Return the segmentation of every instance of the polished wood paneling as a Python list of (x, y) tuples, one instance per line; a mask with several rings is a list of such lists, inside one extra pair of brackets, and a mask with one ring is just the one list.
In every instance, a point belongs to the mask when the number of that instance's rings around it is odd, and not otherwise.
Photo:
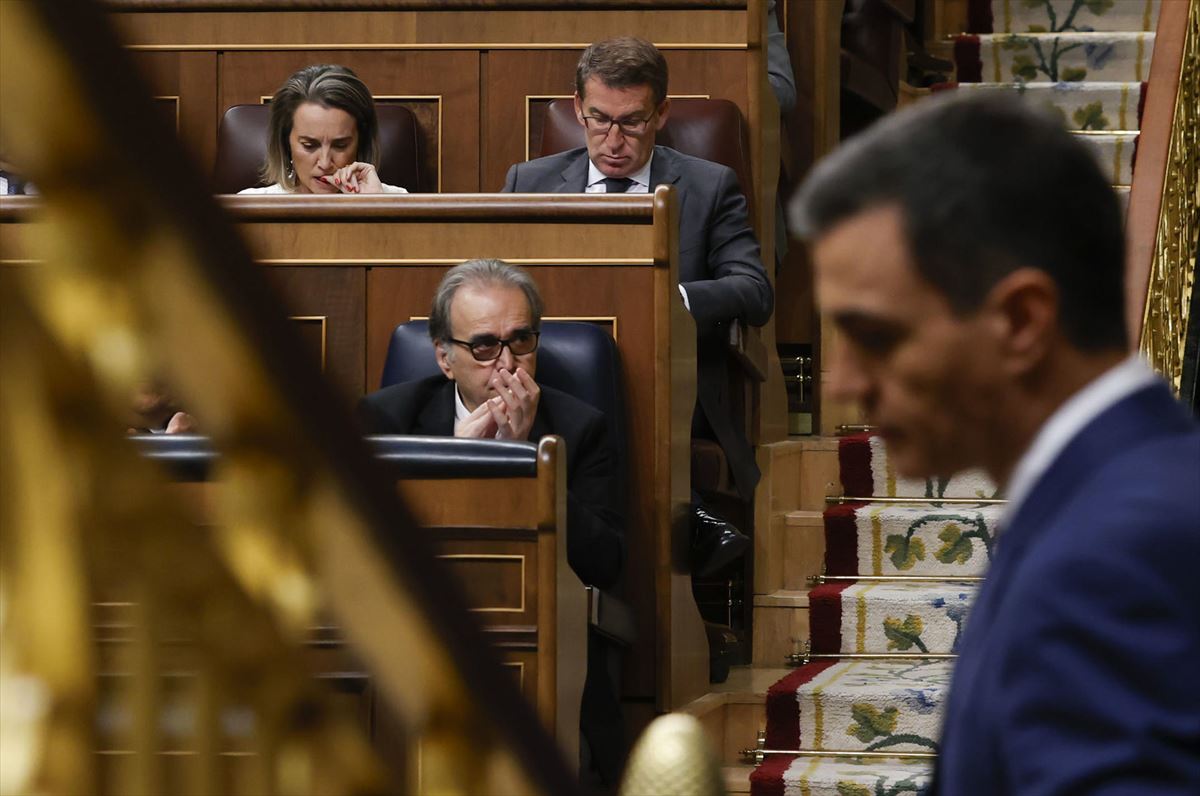
[(357, 398), (365, 388), (364, 378), (365, 347), (364, 343), (366, 283), (365, 269), (360, 267), (332, 268), (293, 266), (266, 269), (283, 296), (289, 312), (313, 355), (349, 398)]
[(142, 47), (216, 49), (286, 49), (357, 48), (361, 47), (435, 49), (438, 45), (480, 49), (515, 46), (552, 47), (583, 46), (592, 41), (634, 31), (661, 46), (704, 45), (742, 48), (746, 44), (744, 8), (683, 11), (667, 9), (638, 10), (617, 8), (580, 12), (565, 1), (557, 10), (422, 11), (294, 11), (122, 12), (113, 14), (128, 43)]
[(420, 191), (471, 192), (479, 191), (479, 90), (478, 85), (479, 53), (471, 51), (333, 51), (312, 50), (275, 52), (223, 52), (220, 65), (220, 106), (222, 111), (232, 105), (257, 103), (270, 96), (287, 77), (304, 66), (315, 63), (339, 63), (354, 69), (381, 102), (397, 102), (413, 109), (423, 132), (422, 151), (425, 170)]
[(209, 174), (215, 155), (217, 121), (219, 117), (217, 90), (217, 54), (213, 52), (134, 52), (132, 56), (150, 84), (157, 105), (163, 108), (164, 114), (175, 116), (173, 123), (185, 143)]

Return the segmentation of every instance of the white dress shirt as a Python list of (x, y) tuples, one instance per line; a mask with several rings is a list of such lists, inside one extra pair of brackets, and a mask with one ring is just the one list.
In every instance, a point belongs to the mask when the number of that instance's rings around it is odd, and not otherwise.
[[(634, 194), (644, 194), (650, 192), (650, 180), (651, 166), (653, 159), (653, 152), (651, 156), (639, 171), (627, 176), (634, 181), (625, 193)], [(607, 187), (603, 181), (609, 176), (602, 173), (589, 158), (587, 183), (585, 189), (585, 193), (607, 193)]]
[(1057, 457), (1085, 426), (1105, 411), (1130, 395), (1156, 382), (1159, 376), (1136, 353), (1102, 374), (1073, 395), (1058, 408), (1042, 426), (1014, 469), (1007, 490), (1007, 503), (999, 525), (1003, 528), (1016, 516), (1021, 504)]
[[(645, 194), (650, 192), (650, 177), (653, 154), (652, 152), (650, 157), (640, 170), (628, 176), (633, 182), (625, 193), (632, 194)], [(587, 183), (585, 189), (585, 193), (607, 193), (607, 187), (603, 181), (608, 177), (601, 172), (589, 158)], [(690, 305), (687, 293), (683, 286), (679, 284), (678, 288), (682, 297), (685, 308), (690, 312)]]

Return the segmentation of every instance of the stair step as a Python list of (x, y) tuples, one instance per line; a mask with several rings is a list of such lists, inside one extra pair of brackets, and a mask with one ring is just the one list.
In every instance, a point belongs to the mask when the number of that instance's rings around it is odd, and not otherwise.
[[(811, 634), (807, 592), (781, 590), (767, 595), (754, 595), (753, 662), (758, 667), (778, 667), (785, 664), (789, 656), (802, 652)], [(772, 683), (766, 683), (763, 689), (763, 694)]]
[(923, 576), (936, 578), (977, 577), (984, 574), (990, 559), (990, 547), (1003, 506), (996, 504), (942, 504), (930, 503), (898, 505), (876, 502), (872, 504), (848, 504), (832, 507), (826, 513), (826, 573), (830, 575)]
[(840, 476), (845, 495), (855, 497), (912, 497), (929, 499), (942, 498), (994, 498), (997, 494), (997, 488), (981, 470), (965, 471), (944, 481), (936, 479), (911, 479), (897, 476), (887, 454), (882, 438), (863, 434), (843, 439), (839, 450)]
[(803, 756), (776, 756), (769, 759), (750, 776), (752, 790), (759, 787), (760, 792), (790, 796), (801, 793), (810, 796), (872, 796), (876, 794), (894, 794), (907, 796), (923, 791), (930, 781), (933, 765), (931, 760)]
[(726, 793), (730, 795), (737, 794), (748, 794), (750, 790), (750, 779), (755, 767), (751, 764), (727, 764), (722, 766), (722, 773)]
[[(1028, 3), (1003, 0), (991, 4), (991, 30), (985, 32), (1001, 33), (1006, 32), (1020, 33), (1035, 29), (1049, 29), (1066, 24), (1069, 18), (1074, 27), (1084, 30), (1105, 31), (1153, 31), (1156, 24), (1161, 0), (1121, 0), (1108, 4), (1080, 4), (1073, 0), (1050, 0), (1048, 6), (1055, 13), (1052, 19), (1049, 14), (1047, 4), (1039, 3), (1032, 6)], [(1070, 19), (1072, 10), (1076, 11), (1074, 17)]]
[(820, 751), (855, 752), (933, 752), (939, 736), (942, 708), (950, 679), (953, 663), (944, 660), (924, 661), (860, 660), (809, 663), (772, 687), (767, 700), (768, 728), (767, 749), (799, 748)]
[(845, 653), (925, 653), (944, 654), (956, 652), (958, 639), (977, 588), (974, 584), (944, 583), (903, 583), (869, 582), (865, 583), (828, 583), (813, 588), (809, 594), (812, 652), (818, 654)]
[(1139, 110), (1143, 84), (1138, 82), (1090, 82), (1029, 83), (1025, 82), (994, 82), (949, 84), (938, 88), (942, 90), (952, 89), (961, 91), (1014, 93), (1061, 115), (1065, 126), (1071, 129), (1102, 130), (1140, 130)]
[(957, 37), (955, 44), (955, 60), (959, 82), (1077, 82), (1081, 81), (1140, 82), (1148, 78), (1155, 34), (1146, 32), (1064, 32), (1059, 33), (986, 34)]
[(1074, 131), (1077, 136), (1094, 154), (1111, 183), (1117, 185), (1130, 185), (1132, 181), (1133, 157), (1138, 136), (1137, 131), (1106, 132)]

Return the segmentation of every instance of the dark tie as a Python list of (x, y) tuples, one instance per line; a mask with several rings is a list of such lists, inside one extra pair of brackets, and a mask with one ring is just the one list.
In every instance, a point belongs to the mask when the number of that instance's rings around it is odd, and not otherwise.
[(606, 188), (606, 193), (623, 193), (627, 192), (634, 182), (632, 179), (623, 177), (607, 177), (603, 179)]

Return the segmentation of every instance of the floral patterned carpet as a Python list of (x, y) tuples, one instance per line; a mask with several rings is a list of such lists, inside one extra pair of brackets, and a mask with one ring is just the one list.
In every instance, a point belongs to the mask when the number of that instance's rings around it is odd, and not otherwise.
[[(804, 749), (809, 754), (770, 756), (751, 776), (752, 793), (758, 796), (893, 794), (916, 793), (929, 780), (930, 754), (936, 752), (942, 705), (952, 670), (952, 658), (976, 590), (973, 580), (986, 571), (999, 511), (994, 487), (978, 472), (940, 481), (916, 481), (896, 478), (880, 439), (861, 434), (838, 441), (843, 494), (864, 499), (831, 507), (825, 513), (826, 574), (868, 579), (830, 579), (809, 592), (812, 660), (773, 685), (767, 696), (766, 748), (779, 750)], [(880, 502), (877, 498), (911, 498), (903, 504)]]
[[(863, 434), (838, 441), (843, 495), (858, 499), (828, 508), (825, 514), (825, 574), (833, 577), (809, 590), (811, 659), (774, 685), (767, 695), (766, 748), (805, 751), (802, 755), (770, 755), (750, 777), (753, 796), (900, 796), (919, 793), (928, 782), (940, 730), (941, 708), (952, 673), (954, 654), (976, 590), (976, 580), (987, 571), (1001, 507), (995, 488), (981, 473), (965, 473), (943, 481), (914, 481), (896, 477), (880, 439)], [(940, 90), (1013, 92), (1049, 108), (1095, 152), (1117, 190), (1128, 196), (1160, 2), (1170, 0), (968, 0), (970, 31), (954, 41), (957, 82), (936, 87)], [(910, 501), (879, 501), (907, 497)]]

